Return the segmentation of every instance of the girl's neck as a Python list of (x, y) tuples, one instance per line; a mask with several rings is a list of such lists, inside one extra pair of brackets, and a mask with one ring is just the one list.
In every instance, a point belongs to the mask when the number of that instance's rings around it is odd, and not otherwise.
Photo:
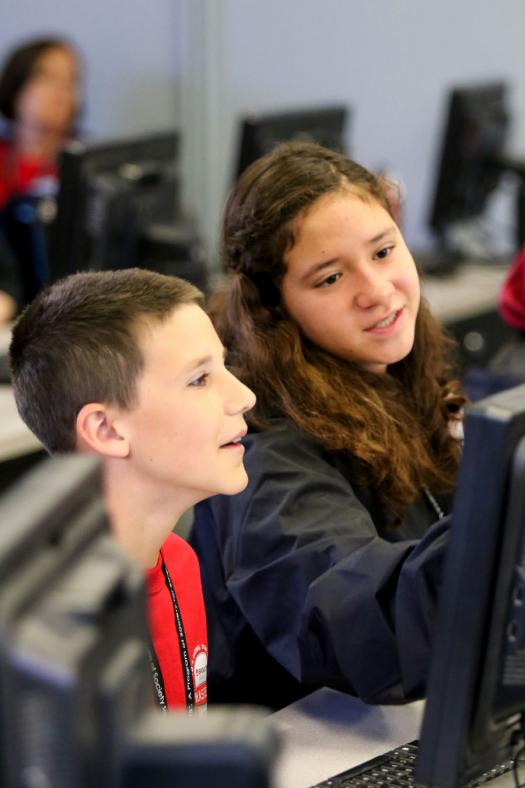
[(14, 143), (14, 147), (17, 153), (22, 156), (41, 160), (45, 162), (54, 163), (65, 140), (65, 136), (55, 130), (50, 130), (19, 126), (15, 128), (13, 137)]

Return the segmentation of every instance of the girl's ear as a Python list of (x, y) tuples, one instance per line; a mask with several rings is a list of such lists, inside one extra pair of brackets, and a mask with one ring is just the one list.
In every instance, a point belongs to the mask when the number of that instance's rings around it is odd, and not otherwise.
[(80, 449), (94, 452), (105, 457), (122, 459), (127, 457), (130, 452), (129, 440), (121, 433), (116, 425), (117, 415), (112, 407), (101, 403), (90, 403), (83, 406), (77, 416), (76, 427), (77, 444)]

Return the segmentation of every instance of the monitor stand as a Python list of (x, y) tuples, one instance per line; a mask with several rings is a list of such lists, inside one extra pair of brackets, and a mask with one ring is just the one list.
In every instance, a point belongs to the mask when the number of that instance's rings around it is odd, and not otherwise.
[(421, 275), (426, 276), (446, 277), (454, 274), (457, 270), (465, 261), (465, 257), (460, 252), (442, 247), (413, 253), (414, 260)]

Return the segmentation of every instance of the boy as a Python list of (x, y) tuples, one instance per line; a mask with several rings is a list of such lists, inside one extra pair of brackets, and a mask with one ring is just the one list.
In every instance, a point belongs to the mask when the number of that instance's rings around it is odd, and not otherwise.
[(50, 453), (76, 450), (94, 452), (101, 458), (105, 499), (113, 533), (127, 554), (144, 570), (147, 584), (153, 682), (159, 704), (163, 709), (185, 705), (189, 709), (206, 703), (207, 644), (205, 614), (197, 559), (188, 544), (171, 532), (181, 514), (197, 502), (215, 493), (234, 494), (247, 486), (241, 439), (247, 431), (243, 414), (254, 405), (255, 396), (224, 367), (224, 349), (203, 308), (201, 292), (185, 281), (144, 270), (125, 270), (74, 274), (42, 291), (24, 311), (14, 326), (10, 354), (15, 398), (20, 415)]

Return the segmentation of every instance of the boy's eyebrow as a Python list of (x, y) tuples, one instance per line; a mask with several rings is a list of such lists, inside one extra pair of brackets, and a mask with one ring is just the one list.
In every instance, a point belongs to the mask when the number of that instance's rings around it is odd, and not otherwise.
[(193, 359), (184, 366), (183, 371), (184, 373), (192, 371), (192, 370), (210, 363), (212, 359), (211, 355), (207, 355), (199, 358)]
[[(211, 363), (213, 361), (213, 357), (210, 353), (208, 355), (192, 360), (185, 365), (183, 369), (183, 374), (204, 365)], [(223, 361), (226, 357), (227, 353), (227, 349), (223, 347), (222, 349), (223, 353)]]

